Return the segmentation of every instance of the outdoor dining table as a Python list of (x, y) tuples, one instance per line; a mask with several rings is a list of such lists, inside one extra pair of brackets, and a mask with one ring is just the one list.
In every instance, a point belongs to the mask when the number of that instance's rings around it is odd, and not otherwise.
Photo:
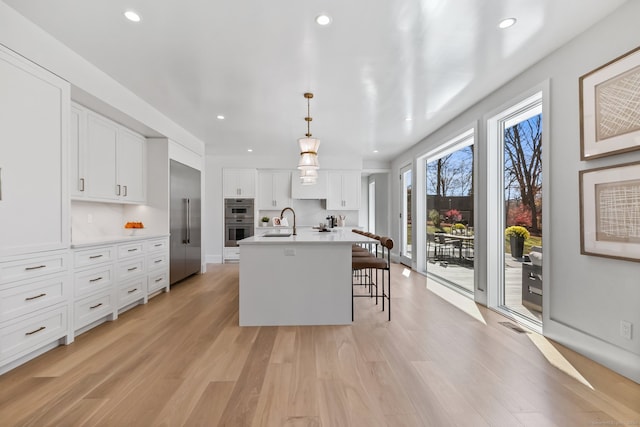
[[(473, 248), (474, 235), (457, 234), (445, 233), (436, 233), (436, 236), (440, 236), (441, 238), (455, 240), (457, 241), (457, 244), (453, 247), (457, 246), (459, 253), (459, 261), (461, 262), (465, 259), (469, 259), (468, 254), (468, 250), (471, 248), (468, 244), (470, 241)], [(463, 246), (465, 246), (465, 255), (463, 258)], [(467, 245), (464, 245), (466, 241)]]

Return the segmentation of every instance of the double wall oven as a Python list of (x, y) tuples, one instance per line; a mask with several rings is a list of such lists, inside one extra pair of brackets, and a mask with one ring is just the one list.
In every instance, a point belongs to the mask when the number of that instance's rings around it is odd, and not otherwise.
[(237, 247), (237, 241), (254, 235), (254, 199), (225, 199), (225, 247)]

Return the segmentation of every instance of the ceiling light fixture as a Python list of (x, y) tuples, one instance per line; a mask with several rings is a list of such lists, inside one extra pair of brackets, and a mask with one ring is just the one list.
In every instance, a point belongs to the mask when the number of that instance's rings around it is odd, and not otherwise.
[(250, 148), (246, 150), (249, 152), (253, 152), (253, 149)]
[(375, 150), (373, 150), (373, 152), (374, 154), (379, 152), (377, 149)]
[(501, 29), (505, 29), (510, 27), (514, 25), (518, 21), (514, 18), (506, 18), (501, 21), (498, 26)]
[(124, 12), (124, 16), (129, 20), (133, 22), (139, 22), (141, 21), (141, 17), (136, 12), (131, 10), (128, 10)]
[(317, 169), (319, 169), (317, 154), (318, 148), (320, 144), (320, 140), (316, 138), (311, 138), (310, 125), (312, 118), (310, 115), (310, 99), (314, 97), (312, 93), (305, 93), (304, 96), (307, 100), (307, 117), (304, 118), (307, 123), (307, 132), (304, 138), (297, 139), (300, 149), (300, 157), (298, 167), (301, 172), (300, 177), (303, 185), (315, 184), (317, 177)]
[(221, 115), (217, 115), (217, 119), (222, 120), (226, 119), (225, 118), (225, 116)]
[(320, 14), (322, 15), (317, 16), (315, 20), (318, 25), (325, 26), (329, 25), (332, 21), (331, 17), (325, 14)]

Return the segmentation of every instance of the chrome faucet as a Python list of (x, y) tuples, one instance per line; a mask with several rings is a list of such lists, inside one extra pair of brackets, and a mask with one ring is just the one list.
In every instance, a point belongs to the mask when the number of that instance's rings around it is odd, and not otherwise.
[(293, 234), (294, 236), (297, 235), (296, 230), (296, 218), (295, 211), (290, 207), (285, 207), (281, 212), (280, 217), (282, 220), (283, 216), (283, 215), (286, 210), (290, 210), (293, 214)]

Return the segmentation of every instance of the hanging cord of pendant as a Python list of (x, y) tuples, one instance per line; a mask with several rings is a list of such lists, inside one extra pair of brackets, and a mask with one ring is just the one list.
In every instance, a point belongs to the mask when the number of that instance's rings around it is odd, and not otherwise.
[(308, 109), (307, 117), (305, 119), (307, 122), (307, 131), (306, 135), (308, 139), (309, 138), (313, 135), (310, 133), (310, 122), (312, 121), (312, 117), (310, 115), (310, 100), (313, 96), (313, 94), (311, 93), (305, 93), (304, 96), (307, 99)]

